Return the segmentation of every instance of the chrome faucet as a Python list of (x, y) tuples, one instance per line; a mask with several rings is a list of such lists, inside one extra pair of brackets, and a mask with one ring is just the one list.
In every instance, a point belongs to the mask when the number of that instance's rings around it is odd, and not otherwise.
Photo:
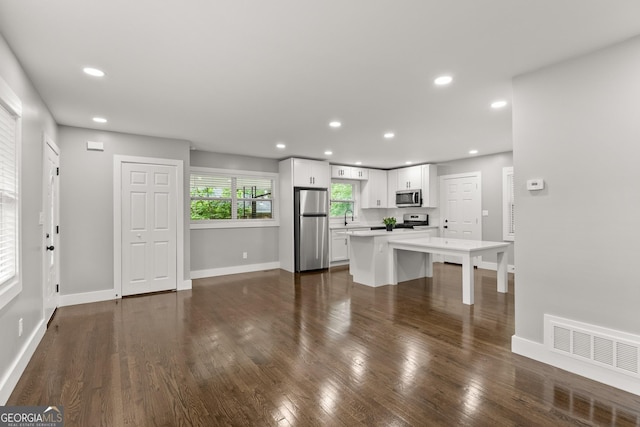
[(354, 213), (351, 209), (347, 209), (345, 212), (344, 217), (345, 221), (344, 222), (345, 227), (348, 223), (347, 222), (347, 213), (350, 212), (351, 212), (352, 216), (351, 214), (352, 223), (354, 220)]

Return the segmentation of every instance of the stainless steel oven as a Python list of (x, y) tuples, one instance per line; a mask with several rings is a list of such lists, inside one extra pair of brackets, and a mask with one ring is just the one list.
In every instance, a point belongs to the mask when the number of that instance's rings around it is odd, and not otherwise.
[(422, 204), (421, 190), (401, 190), (396, 192), (396, 205), (398, 208), (405, 207), (420, 207)]

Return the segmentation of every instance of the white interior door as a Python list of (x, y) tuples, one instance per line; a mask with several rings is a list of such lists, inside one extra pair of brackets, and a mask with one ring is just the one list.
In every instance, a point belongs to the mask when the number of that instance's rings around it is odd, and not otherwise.
[(58, 305), (59, 285), (59, 197), (59, 149), (54, 142), (45, 137), (44, 158), (45, 199), (44, 204), (44, 216), (43, 220), (45, 249), (44, 252), (44, 315), (45, 323), (49, 321)]
[(177, 169), (173, 166), (132, 163), (123, 163), (121, 180), (122, 186), (121, 199), (122, 213), (122, 296), (177, 289), (176, 260), (177, 225), (176, 214), (176, 183)]
[[(448, 238), (482, 240), (481, 215), (481, 196), (480, 173), (475, 172), (469, 174), (442, 176), (441, 181), (442, 209), (442, 236)], [(462, 263), (462, 259), (458, 257), (445, 257), (445, 262)]]

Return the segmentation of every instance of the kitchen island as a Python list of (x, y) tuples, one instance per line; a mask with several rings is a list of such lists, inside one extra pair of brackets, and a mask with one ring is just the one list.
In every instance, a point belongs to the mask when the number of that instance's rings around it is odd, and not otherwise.
[(391, 284), (396, 284), (400, 281), (405, 281), (402, 262), (408, 254), (423, 254), (426, 266), (425, 271), (425, 277), (432, 277), (433, 273), (432, 263), (434, 254), (458, 256), (463, 258), (462, 273), (462, 299), (464, 304), (470, 305), (474, 304), (474, 274), (473, 257), (496, 254), (498, 263), (497, 274), (497, 288), (498, 292), (506, 293), (508, 276), (507, 269), (507, 257), (506, 253), (509, 243), (501, 242), (482, 241), (420, 236), (419, 238), (398, 240), (394, 239), (388, 242), (388, 268)]
[[(390, 232), (383, 230), (372, 230), (350, 231), (343, 232), (349, 236), (350, 245), (349, 254), (349, 271), (353, 278), (354, 282), (374, 287), (391, 284), (389, 272), (390, 241), (403, 241), (404, 239), (427, 238), (438, 232), (437, 225), (432, 227), (418, 230), (414, 229), (396, 229)], [(405, 252), (396, 257), (398, 263), (397, 276), (400, 282), (426, 276), (427, 271), (427, 260), (424, 254), (418, 253)]]

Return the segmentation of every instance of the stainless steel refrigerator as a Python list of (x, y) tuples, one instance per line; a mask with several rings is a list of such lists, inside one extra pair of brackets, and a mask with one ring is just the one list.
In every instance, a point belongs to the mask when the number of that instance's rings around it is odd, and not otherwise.
[(294, 192), (294, 225), (295, 247), (295, 271), (299, 272), (312, 270), (325, 269), (329, 267), (329, 224), (328, 220), (329, 204), (328, 193), (326, 189), (308, 189), (296, 188)]

